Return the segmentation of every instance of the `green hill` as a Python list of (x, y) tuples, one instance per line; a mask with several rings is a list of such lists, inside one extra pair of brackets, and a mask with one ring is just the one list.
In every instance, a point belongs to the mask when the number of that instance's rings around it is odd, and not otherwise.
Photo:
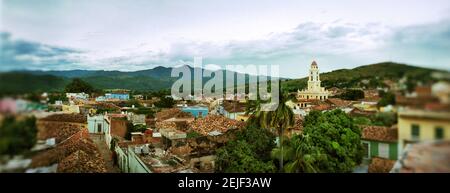
[[(64, 71), (31, 71), (9, 72), (0, 73), (0, 94), (17, 94), (33, 92), (41, 92), (62, 91), (72, 78), (78, 77), (94, 86), (97, 89), (113, 89), (117, 88), (141, 91), (155, 91), (163, 89), (169, 89), (173, 83), (177, 78), (170, 77), (171, 68), (161, 67), (147, 70), (132, 72), (108, 71), (88, 71), (84, 70)], [(359, 87), (374, 88), (383, 84), (384, 79), (397, 80), (406, 76), (410, 82), (414, 83), (418, 81), (426, 82), (431, 80), (431, 73), (438, 70), (424, 68), (389, 62), (361, 66), (353, 69), (342, 69), (321, 74), (322, 85), (328, 88), (332, 87), (345, 88)], [(307, 78), (300, 79), (282, 80), (282, 87), (290, 91), (294, 91), (305, 88), (307, 84)], [(363, 81), (368, 83), (364, 85), (361, 85)], [(205, 83), (209, 78), (204, 78)], [(246, 75), (246, 79), (250, 78)]]
[[(383, 80), (397, 80), (407, 76), (408, 83), (409, 82), (415, 83), (419, 81), (424, 82), (432, 81), (431, 73), (440, 70), (425, 68), (390, 62), (380, 63), (362, 66), (352, 69), (342, 69), (320, 74), (320, 78), (324, 87), (329, 88), (333, 87), (344, 88), (360, 87), (373, 88), (383, 85)], [(295, 91), (298, 89), (304, 89), (307, 85), (307, 77), (300, 79), (293, 79), (282, 82), (282, 87), (290, 91)], [(365, 79), (367, 83), (361, 83)]]

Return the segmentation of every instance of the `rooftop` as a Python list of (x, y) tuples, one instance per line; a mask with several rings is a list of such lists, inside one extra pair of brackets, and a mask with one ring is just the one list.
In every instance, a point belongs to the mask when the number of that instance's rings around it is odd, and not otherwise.
[(363, 128), (362, 133), (362, 139), (369, 140), (379, 141), (384, 142), (397, 142), (398, 135), (398, 131), (396, 128), (392, 128), (381, 126), (367, 126)]
[(87, 117), (83, 115), (79, 114), (55, 114), (51, 115), (41, 119), (39, 120), (46, 121), (54, 121), (65, 122), (82, 123), (87, 123)]
[(199, 133), (206, 136), (207, 135), (212, 132), (215, 131), (222, 133), (226, 133), (229, 129), (239, 129), (244, 127), (245, 126), (245, 122), (240, 121), (232, 119), (229, 119), (223, 116), (217, 115), (209, 115), (204, 118), (201, 118), (194, 121), (189, 124), (190, 129)]
[(450, 141), (442, 141), (440, 142), (424, 142), (415, 144), (411, 144), (407, 145), (403, 153), (403, 155), (396, 163), (394, 167), (391, 172), (398, 173), (450, 173)]

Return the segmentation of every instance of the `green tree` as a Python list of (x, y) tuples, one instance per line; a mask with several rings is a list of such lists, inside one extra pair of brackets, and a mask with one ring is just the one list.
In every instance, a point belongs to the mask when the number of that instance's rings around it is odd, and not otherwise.
[(148, 128), (144, 125), (133, 125), (132, 123), (128, 122), (127, 125), (127, 131), (125, 137), (125, 139), (130, 140), (131, 140), (131, 133), (136, 132), (145, 132), (147, 129)]
[(391, 93), (392, 92), (389, 92), (382, 94), (381, 98), (379, 102), (377, 104), (378, 107), (383, 107), (389, 105), (395, 105), (396, 103), (396, 98), (395, 94)]
[(49, 101), (47, 101), (51, 104), (54, 104), (56, 100), (57, 101), (68, 101), (68, 100), (64, 93), (53, 93), (55, 94), (50, 94), (49, 97)]
[(228, 142), (223, 146), (217, 149), (216, 154), (216, 165), (217, 163), (216, 171), (219, 172), (259, 172), (275, 172), (276, 168), (270, 156), (271, 151), (275, 146), (275, 135), (267, 129), (263, 129), (249, 125), (246, 128), (236, 133), (235, 138)]
[[(295, 121), (294, 114), (291, 108), (286, 105), (287, 100), (288, 98), (287, 94), (279, 92), (279, 102), (277, 108), (273, 111), (262, 111), (261, 102), (256, 102), (251, 106), (247, 108), (249, 112), (252, 111), (254, 112), (250, 118), (248, 123), (254, 124), (259, 127), (264, 128), (270, 129), (275, 128), (277, 133), (279, 137), (280, 143), (283, 144), (284, 132), (286, 129), (294, 125)], [(280, 171), (283, 167), (283, 154), (281, 153), (279, 163)], [(282, 153), (284, 147), (281, 145), (281, 151)]]
[(287, 149), (284, 154), (280, 148), (273, 149), (273, 157), (279, 157), (279, 154), (283, 154), (286, 158), (287, 164), (283, 171), (290, 172), (351, 172), (355, 166), (361, 163), (363, 155), (363, 149), (360, 140), (361, 132), (359, 128), (353, 123), (353, 119), (340, 110), (335, 110), (323, 113), (314, 111), (305, 117), (303, 134), (294, 137), (289, 141), (283, 144)]
[(358, 89), (348, 89), (343, 92), (345, 93), (342, 93), (339, 97), (339, 98), (347, 100), (356, 100), (364, 98), (364, 92), (362, 90)]
[(95, 92), (94, 88), (88, 83), (78, 78), (74, 78), (70, 84), (66, 85), (65, 90), (66, 93), (82, 93), (80, 92), (89, 93), (87, 94)]
[(168, 97), (162, 96), (158, 102), (154, 102), (156, 103), (154, 105), (159, 108), (172, 108), (174, 104), (175, 106), (175, 101), (170, 97)]
[(384, 126), (390, 127), (391, 126), (397, 123), (397, 115), (396, 113), (388, 112), (380, 112), (376, 114), (372, 117), (372, 119), (373, 125)]
[(36, 126), (36, 119), (33, 117), (27, 118), (24, 120), (17, 120), (13, 117), (7, 117), (3, 120), (3, 124), (0, 127), (0, 155), (6, 154), (11, 155), (15, 155), (19, 154), (28, 150), (34, 146), (36, 142), (37, 127)]

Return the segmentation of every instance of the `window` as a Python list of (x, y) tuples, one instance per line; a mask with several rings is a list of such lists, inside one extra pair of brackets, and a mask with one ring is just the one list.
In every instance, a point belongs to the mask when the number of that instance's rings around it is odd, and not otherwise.
[(441, 127), (436, 127), (435, 130), (435, 139), (440, 140), (444, 138), (444, 129)]
[(381, 157), (385, 158), (389, 158), (389, 144), (383, 143), (379, 143), (378, 148), (380, 158)]
[(370, 144), (367, 142), (362, 142), (364, 153), (364, 158), (369, 159), (370, 157)]
[(419, 139), (420, 135), (420, 129), (419, 125), (413, 124), (411, 127), (411, 137), (414, 141), (415, 140)]

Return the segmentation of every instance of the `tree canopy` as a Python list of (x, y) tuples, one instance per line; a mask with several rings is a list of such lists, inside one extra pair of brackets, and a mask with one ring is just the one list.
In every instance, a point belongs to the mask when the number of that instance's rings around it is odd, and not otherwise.
[[(351, 172), (354, 167), (361, 163), (363, 155), (363, 149), (360, 142), (361, 130), (353, 123), (353, 119), (340, 110), (335, 110), (323, 113), (318, 111), (312, 111), (305, 118), (303, 134), (295, 136), (283, 143), (285, 150), (284, 154), (287, 163), (284, 168), (286, 172)], [(281, 152), (279, 147), (272, 152), (275, 158), (278, 158)]]
[(37, 127), (36, 126), (36, 119), (33, 117), (27, 118), (23, 120), (17, 120), (13, 117), (6, 117), (3, 121), (2, 125), (0, 127), (0, 155), (8, 154), (9, 155), (16, 155), (28, 150), (34, 146), (36, 142)]
[(86, 82), (78, 78), (74, 78), (70, 84), (66, 85), (65, 90), (66, 93), (83, 93), (81, 92), (87, 93), (91, 93), (95, 91), (93, 87), (93, 86)]
[(234, 173), (252, 173), (275, 172), (276, 168), (270, 157), (270, 152), (275, 146), (275, 135), (265, 129), (261, 129), (253, 126), (250, 126), (236, 134), (236, 139), (230, 141), (225, 145), (217, 149), (216, 154), (216, 161), (217, 165), (216, 170), (217, 172)]

